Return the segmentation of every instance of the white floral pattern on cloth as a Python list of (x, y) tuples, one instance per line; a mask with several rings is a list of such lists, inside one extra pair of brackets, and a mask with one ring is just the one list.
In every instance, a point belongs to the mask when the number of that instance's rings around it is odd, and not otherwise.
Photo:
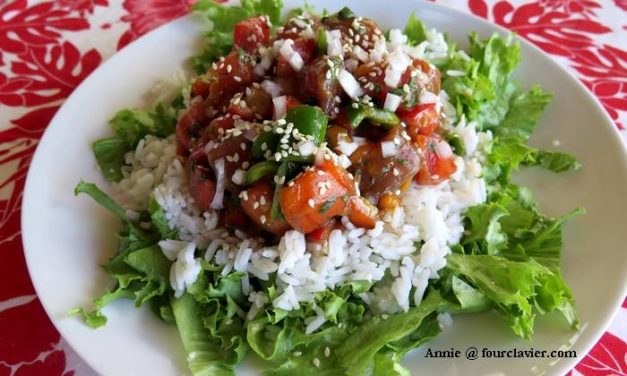
[[(0, 376), (11, 375), (89, 375), (94, 373), (62, 340), (41, 307), (29, 278), (24, 259), (19, 226), (22, 192), (30, 160), (40, 137), (53, 116), (65, 99), (84, 78), (119, 49), (158, 26), (187, 13), (194, 0), (47, 0), (0, 0), (0, 334)], [(465, 0), (437, 0), (440, 4), (483, 17), (510, 29), (541, 47), (582, 81), (599, 99), (623, 134), (627, 134), (627, 41), (624, 36), (627, 28), (627, 1), (623, 0)], [(571, 375), (627, 375), (627, 304), (623, 305), (615, 321), (591, 352), (571, 371)]]

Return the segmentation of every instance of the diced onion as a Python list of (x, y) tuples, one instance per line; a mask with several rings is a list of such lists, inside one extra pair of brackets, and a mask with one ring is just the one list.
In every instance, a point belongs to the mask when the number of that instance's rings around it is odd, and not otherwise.
[(411, 63), (411, 61), (407, 55), (399, 48), (395, 48), (395, 49), (390, 55), (388, 62), (388, 66), (390, 69), (402, 72), (405, 72), (407, 68)]
[(391, 93), (388, 93), (385, 100), (384, 105), (384, 109), (393, 112), (395, 112), (398, 108), (402, 100), (403, 99), (399, 96)]
[(442, 141), (437, 144), (435, 149), (437, 154), (442, 158), (449, 158), (453, 156), (453, 152), (450, 146), (447, 142)]
[(360, 146), (353, 142), (347, 142), (340, 140), (338, 143), (337, 148), (341, 153), (347, 156), (349, 156), (353, 154), (355, 150)]
[(435, 94), (429, 91), (425, 90), (424, 90), (420, 92), (419, 100), (419, 104), (423, 104), (438, 103), (439, 99), (439, 97)]
[(382, 156), (383, 158), (387, 158), (396, 155), (397, 149), (396, 144), (392, 141), (385, 141), (381, 143), (381, 148)]
[(359, 60), (363, 62), (368, 62), (369, 60), (369, 54), (364, 49), (359, 46), (355, 46), (353, 49), (353, 53), (355, 57)]
[(261, 87), (273, 98), (280, 96), (282, 92), (282, 88), (276, 83), (272, 81), (268, 80), (264, 80), (261, 84)]
[(313, 154), (316, 149), (316, 145), (311, 141), (309, 140), (298, 146), (298, 150), (301, 155), (304, 156), (308, 156)]
[(351, 138), (353, 142), (354, 143), (358, 146), (360, 146), (366, 144), (367, 141), (365, 137), (361, 137), (355, 136)]
[(292, 46), (294, 42), (290, 39), (285, 39), (287, 40), (284, 40), (279, 49), (279, 53), (285, 60), (289, 61), (289, 60), (291, 56), (294, 52)]
[(343, 48), (341, 40), (341, 34), (340, 30), (333, 30), (329, 31), (326, 31), (327, 47), (327, 56), (339, 56), (343, 55)]
[(280, 119), (285, 117), (286, 116), (287, 106), (287, 100), (286, 96), (281, 96), (273, 98), (274, 109), (275, 111), (275, 119)]
[(216, 190), (213, 199), (211, 203), (211, 208), (218, 210), (223, 209), (223, 203), (225, 187), (225, 163), (224, 158), (218, 158), (214, 163), (215, 172), (216, 178)]
[(384, 81), (387, 86), (392, 88), (396, 88), (398, 85), (400, 81), (402, 74), (402, 72), (395, 70), (390, 69), (386, 69)]
[(346, 169), (352, 165), (352, 163), (348, 157), (345, 155), (343, 154), (339, 156), (339, 162), (342, 167)]
[(304, 62), (301, 56), (294, 50), (292, 46), (294, 41), (290, 39), (286, 39), (283, 43), (279, 49), (279, 53), (290, 65), (294, 70), (299, 71), (303, 68)]
[(351, 73), (343, 69), (339, 72), (338, 79), (340, 84), (344, 90), (351, 98), (355, 99), (363, 95), (364, 91), (358, 82)]
[(303, 68), (304, 64), (304, 62), (302, 58), (299, 53), (295, 52), (294, 52), (289, 59), (288, 62), (293, 69), (298, 72), (299, 71)]
[(407, 36), (403, 34), (401, 30), (399, 29), (392, 29), (389, 31), (389, 35), (390, 43), (393, 45), (403, 45), (407, 43)]
[(238, 169), (234, 171), (234, 172), (231, 179), (232, 179), (233, 183), (237, 184), (238, 185), (243, 185), (244, 181), (244, 178), (245, 174), (243, 170), (239, 169)]

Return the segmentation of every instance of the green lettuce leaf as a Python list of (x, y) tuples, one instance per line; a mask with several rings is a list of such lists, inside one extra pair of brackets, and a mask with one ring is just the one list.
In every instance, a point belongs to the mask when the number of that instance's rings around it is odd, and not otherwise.
[(190, 294), (183, 294), (179, 299), (172, 298), (171, 304), (177, 327), (185, 350), (187, 354), (188, 365), (190, 370), (194, 376), (222, 376), (235, 375), (232, 359), (208, 331), (204, 326), (202, 319), (203, 315), (201, 307)]
[(542, 313), (558, 310), (562, 312), (571, 325), (576, 328), (578, 324), (572, 304), (572, 295), (560, 276), (531, 258), (526, 261), (513, 261), (502, 257), (487, 255), (474, 255), (452, 254), (448, 256), (447, 267), (470, 281), (489, 299), (494, 303), (498, 311), (512, 328), (516, 334), (526, 339), (530, 339), (533, 334), (533, 325), (535, 317), (534, 306)]
[(405, 28), (403, 32), (408, 38), (409, 44), (416, 45), (426, 40), (426, 30), (424, 24), (412, 13), (409, 18), (406, 24)]
[(335, 352), (340, 364), (346, 371), (346, 375), (363, 375), (374, 366), (373, 359), (380, 350), (390, 342), (398, 341), (409, 335), (420, 327), (423, 319), (442, 306), (443, 300), (439, 294), (431, 293), (421, 302), (420, 306), (411, 308), (406, 312), (396, 314), (384, 319), (379, 316), (373, 316), (360, 325), (358, 329), (337, 348)]
[(202, 12), (212, 23), (212, 28), (205, 35), (207, 39), (207, 44), (201, 54), (193, 59), (193, 64), (196, 72), (200, 74), (205, 73), (210, 65), (219, 58), (229, 53), (233, 46), (233, 31), (236, 24), (241, 21), (254, 16), (263, 15), (267, 15), (273, 24), (278, 24), (280, 20), (280, 15), (283, 4), (281, 0), (242, 0), (240, 6), (223, 6), (211, 0), (200, 0), (194, 5), (194, 10)]

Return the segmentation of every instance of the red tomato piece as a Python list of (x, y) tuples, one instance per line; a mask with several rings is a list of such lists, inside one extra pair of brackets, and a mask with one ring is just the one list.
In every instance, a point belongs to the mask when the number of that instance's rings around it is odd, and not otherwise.
[(408, 110), (399, 110), (398, 113), (401, 119), (407, 126), (407, 131), (410, 136), (416, 142), (418, 135), (422, 135), (429, 136), (435, 132), (440, 126), (440, 120), (434, 103), (429, 104), (424, 104), (416, 106)]
[(423, 185), (434, 185), (446, 180), (453, 174), (454, 174), (457, 168), (454, 162), (454, 158), (451, 156), (441, 156), (437, 151), (437, 144), (444, 141), (438, 136), (426, 136), (420, 135), (417, 143), (422, 152), (421, 164), (420, 169), (416, 176), (416, 183)]
[(270, 28), (266, 21), (263, 17), (254, 17), (237, 23), (234, 29), (234, 44), (237, 46), (242, 48), (248, 52), (253, 52), (259, 44), (263, 45), (267, 45), (270, 35)]
[(189, 182), (190, 186), (190, 192), (195, 201), (198, 208), (204, 211), (209, 210), (216, 188), (216, 182), (212, 179), (213, 175), (210, 169), (204, 166), (193, 164)]

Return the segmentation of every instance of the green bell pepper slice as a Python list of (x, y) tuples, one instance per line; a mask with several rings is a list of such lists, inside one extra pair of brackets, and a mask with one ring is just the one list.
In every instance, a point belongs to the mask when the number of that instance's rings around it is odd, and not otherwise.
[(348, 107), (347, 113), (350, 126), (354, 129), (358, 127), (364, 120), (367, 120), (374, 125), (380, 126), (386, 129), (390, 129), (400, 124), (400, 120), (396, 114), (390, 111), (378, 108), (360, 104), (358, 104), (356, 108), (352, 105)]
[(327, 117), (322, 110), (318, 107), (306, 105), (298, 105), (287, 111), (285, 120), (289, 123), (293, 123), (295, 128), (302, 134), (314, 137), (317, 146), (318, 145), (323, 142), (326, 132), (328, 121)]
[(250, 185), (265, 177), (275, 175), (279, 167), (279, 163), (272, 161), (264, 161), (258, 163), (254, 165), (246, 171), (244, 178), (244, 185)]

